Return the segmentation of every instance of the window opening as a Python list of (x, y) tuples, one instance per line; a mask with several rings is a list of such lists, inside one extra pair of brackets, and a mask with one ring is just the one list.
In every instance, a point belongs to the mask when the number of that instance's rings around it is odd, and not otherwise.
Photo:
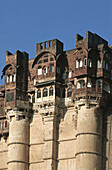
[(44, 63), (48, 62), (48, 59), (44, 59)]
[(52, 58), (50, 58), (50, 61), (54, 61), (54, 59)]
[(88, 58), (88, 67), (92, 67), (92, 60)]
[(86, 58), (84, 58), (84, 66), (86, 66)]
[(45, 42), (45, 48), (47, 48), (47, 42)]
[(41, 64), (42, 62), (42, 60), (39, 60), (38, 64)]
[(72, 93), (72, 88), (68, 88), (67, 91), (67, 97), (71, 97)]
[(80, 60), (80, 67), (82, 67), (82, 60)]
[(50, 87), (49, 92), (49, 96), (53, 96), (53, 87)]
[(79, 62), (80, 61), (76, 60), (76, 68), (80, 67), (79, 66)]
[(43, 97), (47, 97), (48, 96), (48, 92), (47, 88), (44, 88), (43, 91)]
[(42, 70), (41, 66), (39, 66), (37, 71), (37, 75), (42, 75)]
[(43, 43), (40, 43), (40, 49), (43, 49)]
[(52, 47), (52, 41), (49, 41), (49, 47)]
[(97, 68), (101, 68), (102, 67), (102, 63), (100, 58), (97, 62)]
[(44, 74), (47, 74), (47, 68), (48, 67), (44, 68)]
[(72, 72), (70, 71), (68, 75), (68, 78), (71, 78), (72, 76)]
[(35, 95), (33, 95), (32, 98), (32, 103), (35, 103)]
[(54, 72), (54, 65), (50, 65), (50, 73), (53, 72)]
[(40, 88), (37, 92), (37, 98), (41, 98), (41, 91)]

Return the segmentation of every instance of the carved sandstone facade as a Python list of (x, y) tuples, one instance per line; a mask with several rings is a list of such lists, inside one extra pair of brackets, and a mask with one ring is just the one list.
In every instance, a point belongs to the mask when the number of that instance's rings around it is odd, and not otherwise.
[(29, 60), (27, 52), (16, 51), (16, 55), (6, 51), (6, 65), (3, 69), (2, 77), (5, 76), (5, 84), (0, 86), (0, 170), (112, 170), (112, 163), (111, 159), (112, 155), (112, 117), (111, 98), (112, 92), (111, 88), (112, 74), (112, 48), (109, 46), (107, 41), (97, 35), (87, 31), (85, 40), (82, 36), (76, 34), (76, 48), (68, 51), (63, 51), (63, 43), (56, 39), (36, 44), (36, 58)]

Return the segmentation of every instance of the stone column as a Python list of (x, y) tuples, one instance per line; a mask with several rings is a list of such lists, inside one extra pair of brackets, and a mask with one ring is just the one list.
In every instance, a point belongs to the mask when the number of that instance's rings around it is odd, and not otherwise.
[(48, 116), (44, 116), (45, 130), (44, 148), (44, 164), (45, 162), (44, 170), (56, 170), (56, 133), (57, 135), (56, 130), (56, 116), (54, 115), (46, 115)]
[(76, 156), (76, 170), (101, 170), (102, 154), (102, 112), (100, 108), (94, 106), (92, 107), (81, 106), (78, 111), (77, 129), (77, 133), (76, 135), (77, 139)]
[(8, 170), (28, 170), (29, 165), (28, 162), (29, 158), (28, 154), (29, 150), (29, 120), (27, 115), (28, 115), (27, 113), (15, 110), (14, 112), (13, 110), (8, 112), (9, 122), (9, 136), (8, 153)]

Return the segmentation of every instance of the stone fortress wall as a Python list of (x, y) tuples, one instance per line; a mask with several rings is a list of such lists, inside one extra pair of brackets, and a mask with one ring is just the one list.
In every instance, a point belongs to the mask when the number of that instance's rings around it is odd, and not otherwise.
[(36, 58), (29, 60), (29, 55), (25, 52), (16, 51), (16, 55), (6, 51), (6, 64), (1, 75), (5, 77), (5, 84), (0, 86), (0, 170), (71, 170), (112, 170), (112, 163), (111, 159), (112, 153), (111, 135), (112, 129), (111, 123), (112, 119), (111, 97), (112, 93), (111, 87), (112, 75), (112, 50), (111, 46), (108, 46), (108, 42), (96, 34), (87, 31), (85, 40), (80, 34), (76, 34), (76, 48), (66, 51), (63, 50), (63, 43), (56, 39), (55, 39), (36, 44)]

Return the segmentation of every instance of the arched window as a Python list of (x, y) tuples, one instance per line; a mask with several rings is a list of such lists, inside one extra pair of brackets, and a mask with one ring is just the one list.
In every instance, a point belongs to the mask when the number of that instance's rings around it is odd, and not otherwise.
[(85, 81), (83, 80), (79, 80), (76, 85), (76, 88), (84, 88), (85, 84)]
[(79, 66), (79, 62), (80, 61), (76, 60), (76, 68), (80, 67)]
[(6, 83), (9, 83), (10, 77), (8, 74), (6, 77)]
[(97, 62), (97, 68), (101, 68), (102, 67), (102, 63), (100, 58)]
[(44, 88), (43, 91), (43, 97), (47, 97), (48, 96), (48, 92), (47, 88)]
[(37, 92), (37, 98), (41, 98), (41, 91), (40, 88)]
[(80, 60), (80, 65), (78, 66), (82, 67), (82, 60)]
[(88, 60), (88, 67), (92, 67), (92, 61), (89, 57)]
[(53, 96), (53, 87), (50, 87), (49, 90), (49, 96)]
[(42, 70), (41, 66), (39, 66), (37, 71), (37, 75), (42, 75)]
[(43, 72), (45, 76), (47, 73), (47, 67), (44, 67)]
[(84, 58), (84, 66), (86, 66), (86, 58)]
[(68, 88), (67, 91), (67, 97), (71, 97), (72, 93), (72, 88)]
[(53, 72), (54, 72), (54, 64), (51, 64), (50, 67), (50, 73)]
[(68, 78), (71, 78), (72, 76), (72, 71), (69, 71)]
[(32, 103), (35, 103), (35, 95), (33, 95), (32, 98)]
[(15, 77), (16, 77), (14, 73), (12, 76), (12, 82), (15, 82)]

